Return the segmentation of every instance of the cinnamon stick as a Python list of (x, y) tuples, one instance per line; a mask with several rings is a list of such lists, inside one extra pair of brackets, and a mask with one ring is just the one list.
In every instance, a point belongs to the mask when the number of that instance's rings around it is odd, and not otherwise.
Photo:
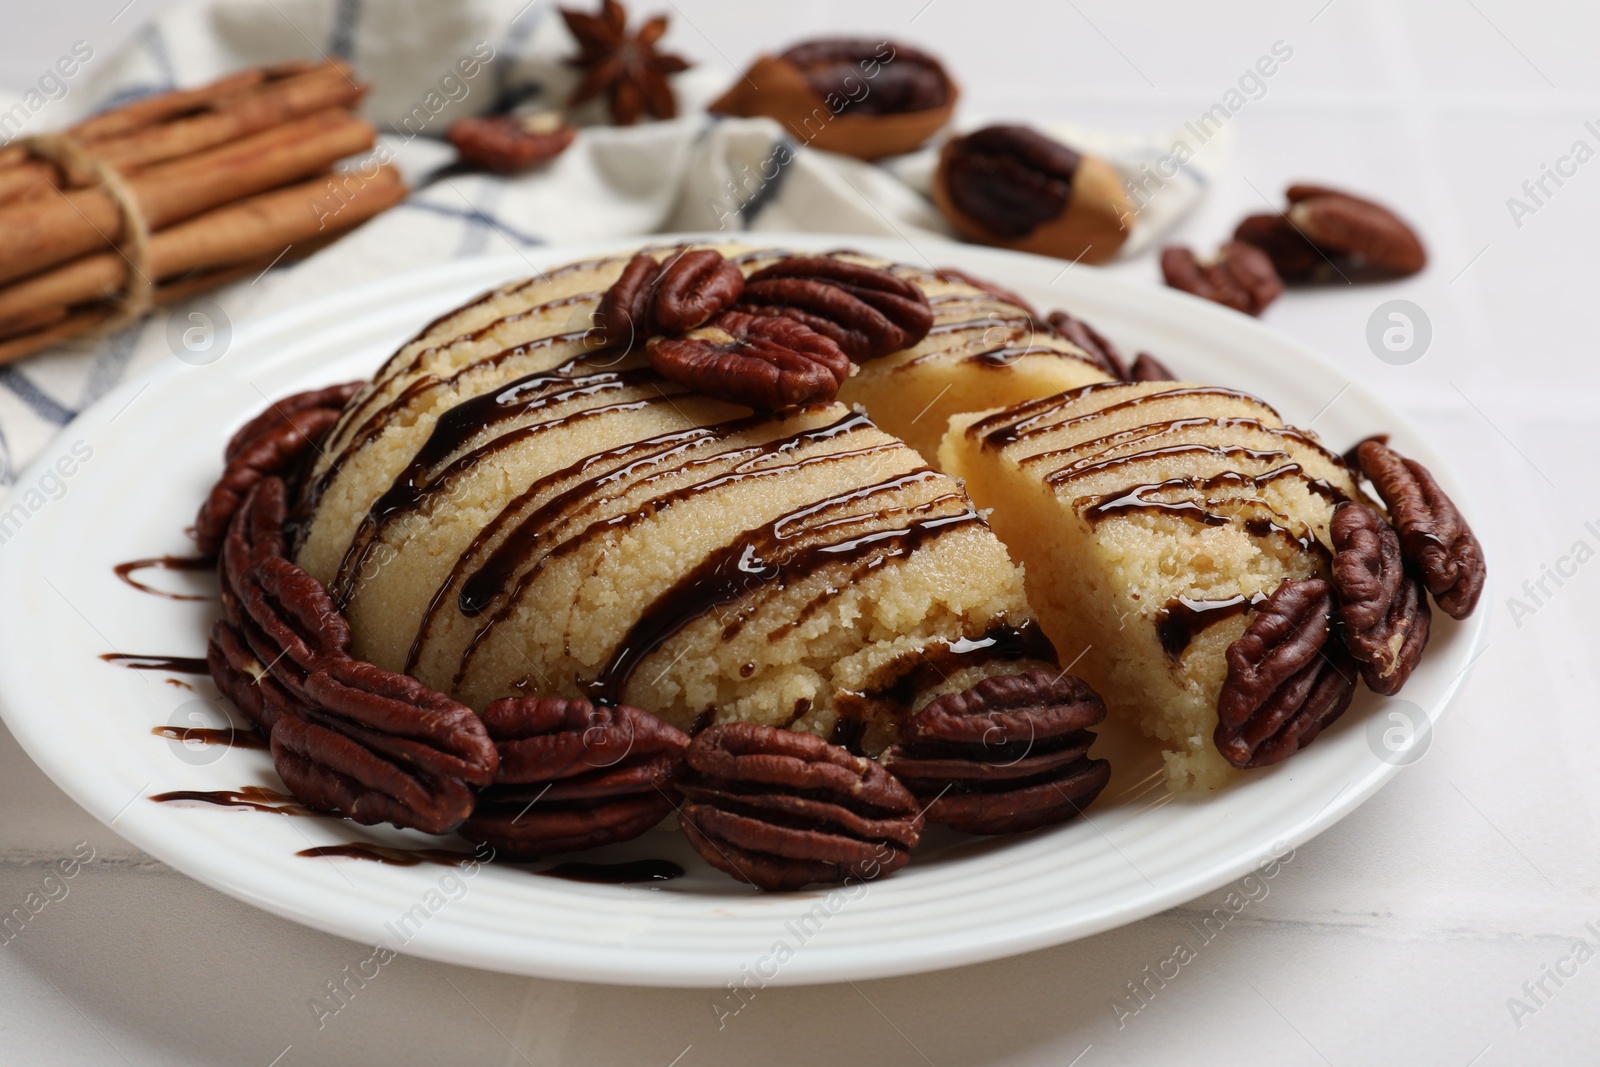
[[(385, 164), (369, 176), (353, 171), (339, 172), (228, 204), (151, 235), (146, 254), (146, 270), (152, 281), (163, 281), (188, 271), (225, 265), (281, 253), (285, 247), (317, 238), (336, 226), (342, 232), (402, 200), (407, 190), (396, 168)], [(20, 323), (32, 309), (54, 306), (66, 307), (118, 295), (127, 287), (129, 264), (120, 254), (110, 251), (80, 258), (64, 266), (0, 288), (0, 337), (33, 328)]]
[[(375, 139), (375, 128), (342, 109), (331, 108), (207, 151), (140, 170), (128, 183), (151, 231), (215, 207), (323, 171), (338, 159), (370, 149)], [(122, 215), (107, 192), (97, 188), (68, 191), (47, 199), (25, 201), (0, 207), (0, 282), (10, 281), (98, 249), (122, 237)]]

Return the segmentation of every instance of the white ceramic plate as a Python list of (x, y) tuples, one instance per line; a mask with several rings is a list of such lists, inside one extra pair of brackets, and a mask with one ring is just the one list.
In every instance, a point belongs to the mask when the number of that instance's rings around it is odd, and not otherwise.
[[(440, 844), (422, 835), (313, 817), (151, 802), (157, 791), (279, 787), (267, 752), (214, 746), (197, 750), (150, 733), (167, 722), (220, 721), (215, 689), (207, 677), (113, 667), (102, 652), (201, 656), (215, 600), (169, 601), (138, 592), (112, 574), (121, 560), (193, 551), (183, 531), (219, 470), (222, 443), (270, 397), (366, 375), (428, 320), (490, 286), (531, 273), (528, 261), (510, 257), (447, 264), (327, 297), (259, 323), (238, 324), (226, 356), (208, 365), (173, 364), (112, 393), (75, 421), (13, 490), (0, 565), (0, 700), (7, 725), (32, 757), (77, 802), (147, 853), (232, 896), (327, 932), (444, 961), (540, 976), (655, 985), (793, 984), (896, 975), (990, 959), (1075, 939), (1139, 919), (1219, 887), (1347, 815), (1399, 769), (1379, 741), (1404, 742), (1406, 713), (1423, 739), (1459, 685), (1482, 639), (1482, 615), (1462, 626), (1436, 612), (1430, 653), (1398, 702), (1362, 694), (1350, 712), (1303, 754), (1214, 796), (1173, 799), (1159, 783), (1157, 756), (1111, 727), (1095, 749), (1113, 760), (1114, 778), (1085, 820), (1014, 839), (979, 839), (935, 832), (910, 866), (881, 883), (763, 896), (708, 868), (666, 827), (587, 859), (668, 858), (688, 869), (683, 879), (637, 886), (583, 884), (485, 864), (468, 878), (449, 868), (296, 857), (298, 850), (339, 843)], [(1464, 499), (1447, 463), (1392, 408), (1355, 386), (1322, 358), (1251, 319), (1186, 296), (1039, 258), (929, 241), (919, 251), (1017, 290), (1044, 308), (1067, 306), (1131, 351), (1151, 350), (1188, 378), (1237, 385), (1264, 395), (1292, 424), (1311, 424), (1337, 450), (1373, 431), (1392, 431), (1398, 446), (1431, 467), (1459, 502)], [(850, 246), (902, 260), (916, 257), (901, 241), (772, 235), (770, 244), (802, 250)], [(618, 249), (615, 243), (530, 252), (539, 268)], [(153, 585), (215, 593), (209, 576), (144, 572)]]

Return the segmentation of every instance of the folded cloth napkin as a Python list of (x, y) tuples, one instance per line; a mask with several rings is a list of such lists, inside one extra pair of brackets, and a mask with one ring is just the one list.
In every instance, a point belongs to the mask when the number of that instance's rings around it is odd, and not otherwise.
[[(34, 117), (26, 133), (62, 126), (101, 108), (179, 86), (201, 84), (243, 67), (292, 59), (345, 58), (373, 88), (362, 109), (382, 132), (378, 152), (395, 161), (415, 189), (406, 201), (314, 255), (197, 298), (220, 308), (232, 322), (277, 311), (340, 288), (445, 260), (564, 242), (677, 231), (806, 231), (900, 236), (913, 260), (920, 239), (953, 235), (926, 196), (937, 147), (874, 164), (806, 147), (773, 120), (718, 118), (704, 110), (739, 72), (709, 60), (672, 79), (681, 117), (629, 127), (609, 126), (598, 101), (573, 112), (583, 130), (569, 150), (539, 170), (509, 179), (451, 170), (454, 151), (442, 138), (452, 121), (472, 113), (562, 107), (579, 75), (562, 60), (576, 48), (550, 0), (178, 0), (119, 53), (87, 60), (65, 96)], [(0, 367), (0, 485), (8, 484), (73, 416), (123, 380), (176, 356), (169, 336), (180, 336), (194, 303), (173, 306), (111, 336), (61, 345), (22, 364)], [(1194, 205), (1226, 157), (1226, 137), (1217, 137), (1142, 203), (1124, 256), (1146, 249)], [(1174, 138), (1117, 135), (1045, 124), (1066, 141), (1104, 157), (1131, 179), (1168, 153)], [(963, 116), (958, 129), (984, 124)], [(567, 0), (586, 9), (594, 0)], [(959, 74), (959, 54), (947, 57)]]

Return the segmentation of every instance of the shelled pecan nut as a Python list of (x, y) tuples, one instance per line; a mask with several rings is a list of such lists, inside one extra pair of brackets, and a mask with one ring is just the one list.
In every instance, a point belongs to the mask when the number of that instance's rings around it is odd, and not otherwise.
[(1222, 245), (1214, 262), (1202, 263), (1189, 248), (1173, 246), (1163, 249), (1160, 260), (1162, 273), (1167, 285), (1250, 315), (1258, 315), (1281, 294), (1283, 287), (1270, 258), (1256, 246), (1235, 239)]
[(1341, 641), (1331, 634), (1334, 607), (1332, 590), (1325, 580), (1313, 578), (1284, 581), (1260, 607), (1246, 630), (1226, 651), (1227, 674), (1218, 699), (1218, 721), (1213, 740), (1220, 753), (1236, 768), (1262, 767), (1281, 761), (1307, 745), (1347, 708), (1353, 696), (1357, 672)]
[(1109, 762), (1086, 757), (1095, 734), (1088, 728), (1104, 721), (1105, 704), (1086, 682), (1042, 670), (987, 678), (963, 692), (937, 697), (917, 713), (906, 727), (904, 740), (887, 751), (883, 764), (926, 806), (926, 820), (970, 833), (993, 834), (1020, 832), (1069, 820), (1089, 806), (1110, 778)]
[(1054, 331), (1077, 346), (1089, 355), (1094, 363), (1112, 377), (1121, 380), (1129, 380), (1129, 370), (1115, 345), (1082, 319), (1077, 318), (1062, 310), (1056, 310), (1049, 315), (1047, 322)]
[(776, 410), (809, 402), (832, 400), (854, 368), (849, 358), (832, 340), (791, 318), (759, 316), (730, 310), (700, 328), (680, 337), (652, 337), (647, 348), (651, 365), (662, 376), (710, 396), (760, 409)]
[(248, 493), (235, 513), (220, 547), (218, 562), (219, 592), (224, 618), (236, 628), (241, 622), (241, 609), (238, 594), (245, 573), (267, 559), (284, 556), (286, 548), (283, 526), (287, 512), (287, 489), (281, 477), (263, 477)]
[(226, 620), (220, 619), (213, 624), (208, 643), (206, 661), (210, 675), (220, 690), (255, 726), (263, 736), (270, 736), (271, 729), (282, 716), (303, 717), (309, 705), (289, 691), (270, 674), (246, 643), (241, 633)]
[(1001, 300), (1024, 310), (1031, 318), (1036, 316), (1036, 311), (1030, 303), (1018, 294), (991, 281), (951, 267), (936, 268), (935, 273), (941, 280), (969, 285)]
[(351, 631), (321, 583), (285, 558), (267, 558), (243, 574), (235, 591), (241, 607), (240, 629), (251, 649), (275, 679), (301, 700), (313, 700), (306, 687), (308, 677), (325, 663), (346, 658), (351, 644)]
[(1431, 614), (1420, 583), (1407, 572), (1396, 532), (1375, 510), (1359, 502), (1346, 500), (1336, 508), (1329, 528), (1334, 551), (1332, 574), (1346, 646), (1359, 664), (1368, 687), (1383, 695), (1397, 694), (1418, 663), (1428, 640)]
[(599, 337), (606, 345), (627, 351), (643, 343), (652, 332), (651, 307), (654, 285), (661, 272), (661, 263), (653, 256), (642, 251), (630, 259), (617, 279), (601, 297), (593, 317), (594, 327)]
[(670, 813), (677, 799), (671, 782), (680, 769), (689, 737), (651, 714), (630, 706), (595, 706), (585, 701), (554, 698), (505, 698), (487, 706), (482, 719), (499, 755), (499, 770), (493, 786), (481, 796), (473, 816), (459, 830), (468, 840), (487, 842), (508, 859), (533, 859), (550, 853), (596, 847), (637, 837)]
[(745, 279), (738, 266), (713, 249), (695, 249), (673, 256), (666, 261), (654, 283), (650, 309), (650, 320), (654, 329), (662, 331), (683, 332), (703, 325), (738, 301), (745, 288)]
[(1178, 381), (1178, 377), (1159, 360), (1148, 353), (1140, 352), (1130, 369), (1127, 380), (1135, 382), (1166, 381)]
[(329, 660), (309, 677), (304, 687), (313, 704), (303, 720), (284, 716), (272, 728), (272, 752), (278, 772), (293, 793), (312, 807), (335, 811), (360, 823), (388, 822), (433, 833), (451, 833), (472, 813), (475, 800), (472, 786), (488, 786), (498, 770), (498, 755), (481, 720), (471, 710), (409, 677), (349, 658)]
[(1314, 246), (1348, 259), (1356, 266), (1399, 275), (1413, 274), (1423, 269), (1427, 261), (1426, 251), (1414, 230), (1391, 210), (1373, 201), (1322, 186), (1307, 184), (1289, 186), (1287, 198), (1291, 204), (1286, 217)]
[(1464, 619), (1473, 612), (1487, 577), (1482, 546), (1455, 505), (1424, 465), (1406, 458), (1379, 440), (1366, 440), (1356, 449), (1360, 466), (1389, 510), (1405, 557), (1414, 567), (1439, 606), (1455, 619)]
[(695, 850), (713, 866), (764, 890), (796, 889), (811, 883), (875, 878), (905, 865), (924, 825), (914, 796), (879, 764), (811, 735), (748, 723), (728, 723), (700, 732), (685, 750), (687, 770), (678, 787), (687, 800), (680, 809), (680, 824)]
[(471, 116), (456, 121), (449, 127), (447, 138), (466, 163), (497, 174), (513, 174), (550, 160), (564, 152), (575, 138), (576, 128), (564, 121), (558, 111), (523, 115)]
[(277, 475), (291, 482), (316, 444), (338, 418), (346, 402), (363, 383), (350, 383), (294, 395), (279, 401), (245, 425), (231, 439), (225, 451), (225, 470), (201, 507), (195, 521), (194, 534), (201, 555), (215, 555), (242, 500), (262, 477)]
[(945, 180), (949, 195), (957, 209), (1000, 238), (1020, 238), (1063, 214), (1071, 198), (1074, 178), (1083, 158), (1079, 153), (1027, 127), (1014, 125), (989, 126), (951, 142), (945, 164)]
[(788, 317), (831, 339), (850, 358), (859, 362), (909, 348), (922, 341), (933, 324), (933, 314), (924, 292), (913, 283), (886, 270), (826, 256), (798, 256), (782, 259), (750, 275), (737, 310), (758, 315)]
[[(831, 38), (804, 42), (788, 49), (778, 57), (798, 67), (813, 91), (823, 99), (840, 101), (836, 114), (881, 115), (921, 111), (943, 106), (950, 97), (950, 81), (939, 61), (927, 53), (901, 44), (869, 39)], [(889, 62), (883, 58), (886, 44), (892, 49)], [(869, 82), (865, 72), (876, 69)]]

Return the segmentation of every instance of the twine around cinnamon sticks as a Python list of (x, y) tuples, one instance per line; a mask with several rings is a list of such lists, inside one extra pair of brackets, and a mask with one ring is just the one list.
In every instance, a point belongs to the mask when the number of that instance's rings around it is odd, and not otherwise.
[(365, 92), (342, 63), (292, 64), (240, 72), (203, 88), (163, 93), (95, 116), (61, 133), (21, 140), (0, 150), (0, 365), (69, 338), (114, 328), (159, 305), (265, 269), (272, 263), (308, 252), (398, 202), (408, 191), (395, 168), (385, 165), (335, 172), (335, 162), (373, 147), (376, 130), (349, 110)]

